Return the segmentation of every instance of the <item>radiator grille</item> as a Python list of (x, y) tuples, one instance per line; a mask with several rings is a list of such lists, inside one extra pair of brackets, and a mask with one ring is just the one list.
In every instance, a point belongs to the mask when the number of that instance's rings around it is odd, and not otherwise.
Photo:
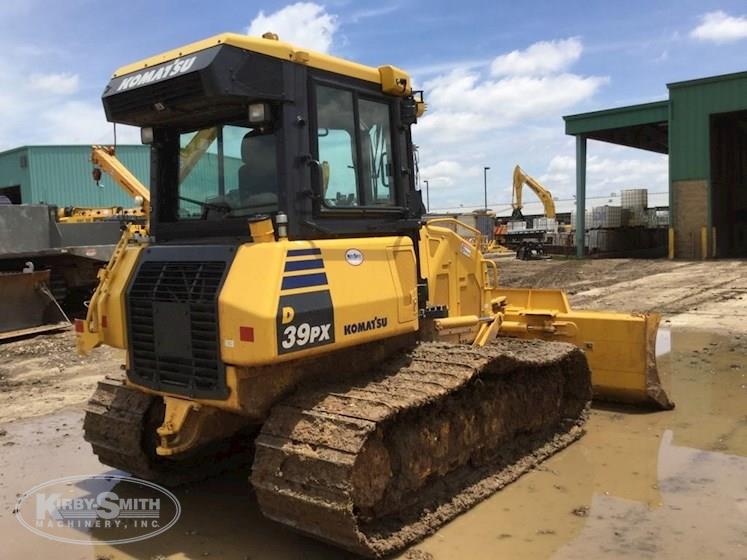
[[(131, 373), (140, 382), (157, 389), (195, 396), (213, 394), (225, 386), (223, 365), (220, 359), (217, 300), (227, 265), (224, 261), (146, 261), (141, 264), (130, 287), (128, 301), (130, 329)], [(154, 310), (160, 305), (160, 309), (179, 309), (185, 312), (168, 318), (173, 329), (158, 322), (154, 316)], [(187, 352), (168, 352), (164, 344), (157, 343), (169, 336), (184, 337), (188, 340), (176, 340)], [(170, 306), (161, 304), (178, 304)]]

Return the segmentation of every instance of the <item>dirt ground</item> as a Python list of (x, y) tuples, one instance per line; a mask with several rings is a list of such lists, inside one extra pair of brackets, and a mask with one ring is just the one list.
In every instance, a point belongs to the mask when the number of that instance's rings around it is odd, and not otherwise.
[[(401, 558), (567, 558), (590, 557), (616, 558), (747, 557), (747, 379), (747, 261), (685, 262), (660, 260), (522, 261), (499, 259), (501, 282), (505, 286), (565, 289), (574, 308), (661, 312), (665, 329), (660, 369), (672, 382), (672, 395), (678, 406), (674, 411), (652, 414), (628, 414), (613, 410), (594, 409), (586, 437), (404, 554)], [(110, 472), (96, 461), (81, 434), (82, 406), (100, 377), (123, 366), (123, 352), (101, 347), (88, 357), (77, 356), (72, 331), (0, 345), (0, 538), (9, 545), (1, 556), (11, 558), (35, 557), (184, 560), (209, 556), (220, 558), (348, 558), (337, 550), (295, 534), (261, 517), (242, 477), (211, 482), (178, 492), (185, 513), (177, 528), (151, 541), (119, 547), (60, 546), (24, 532), (11, 513), (17, 494), (49, 478), (71, 474)], [(232, 510), (230, 519), (215, 513)]]
[(514, 259), (502, 259), (498, 262), (501, 285), (528, 288), (558, 288), (566, 291), (573, 309), (599, 309), (623, 311), (656, 311), (672, 325), (714, 329), (744, 329), (744, 318), (747, 307), (747, 261), (740, 260), (697, 262), (658, 260), (624, 259), (519, 261)]
[(23, 418), (44, 415), (69, 406), (81, 406), (91, 394), (99, 378), (106, 374), (119, 370), (124, 361), (124, 352), (108, 347), (96, 349), (90, 357), (79, 357), (75, 347), (75, 337), (72, 331), (58, 333), (42, 335), (28, 339), (0, 344), (0, 423)]

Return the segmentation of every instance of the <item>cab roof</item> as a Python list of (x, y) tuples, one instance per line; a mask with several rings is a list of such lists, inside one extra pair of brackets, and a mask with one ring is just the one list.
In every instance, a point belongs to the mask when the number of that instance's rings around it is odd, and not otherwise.
[(219, 45), (228, 45), (251, 52), (258, 53), (338, 74), (380, 84), (383, 92), (395, 95), (409, 95), (411, 91), (411, 80), (406, 72), (394, 66), (386, 65), (376, 68), (311, 50), (299, 48), (287, 42), (280, 41), (275, 34), (266, 33), (262, 38), (234, 33), (222, 33), (121, 67), (114, 72), (113, 78), (128, 74)]

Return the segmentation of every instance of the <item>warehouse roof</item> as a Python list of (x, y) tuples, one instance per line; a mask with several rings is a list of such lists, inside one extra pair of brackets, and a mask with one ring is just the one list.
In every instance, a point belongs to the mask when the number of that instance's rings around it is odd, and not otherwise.
[(573, 135), (582, 135), (588, 138), (665, 154), (668, 153), (668, 138), (669, 100), (655, 102), (615, 108), (573, 115), (565, 116), (566, 134)]
[(704, 85), (708, 84), (725, 82), (731, 80), (738, 80), (747, 78), (747, 71), (740, 71), (742, 72), (737, 72), (712, 76), (681, 81), (666, 84), (668, 89), (688, 87)]

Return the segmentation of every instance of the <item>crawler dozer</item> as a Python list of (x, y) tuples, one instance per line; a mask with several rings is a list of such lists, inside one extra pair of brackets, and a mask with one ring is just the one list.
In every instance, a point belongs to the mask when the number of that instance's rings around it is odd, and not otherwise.
[(106, 88), (102, 101), (109, 121), (141, 127), (143, 142), (151, 146), (150, 222), (127, 229), (101, 278), (85, 319), (75, 324), (81, 353), (102, 344), (127, 349), (126, 375), (103, 380), (89, 402), (84, 424), (85, 437), (103, 463), (168, 486), (189, 482), (244, 463), (263, 514), (294, 529), (365, 556), (381, 556), (414, 542), (581, 436), (592, 392), (598, 398), (664, 408), (672, 406), (659, 384), (655, 360), (656, 315), (573, 311), (561, 291), (501, 288), (496, 265), (444, 221), (423, 221), (424, 208), (415, 181), (411, 129), (425, 109), (421, 92), (413, 92), (408, 74), (392, 66), (370, 67), (292, 46), (271, 33), (259, 38), (225, 33), (119, 69)]

